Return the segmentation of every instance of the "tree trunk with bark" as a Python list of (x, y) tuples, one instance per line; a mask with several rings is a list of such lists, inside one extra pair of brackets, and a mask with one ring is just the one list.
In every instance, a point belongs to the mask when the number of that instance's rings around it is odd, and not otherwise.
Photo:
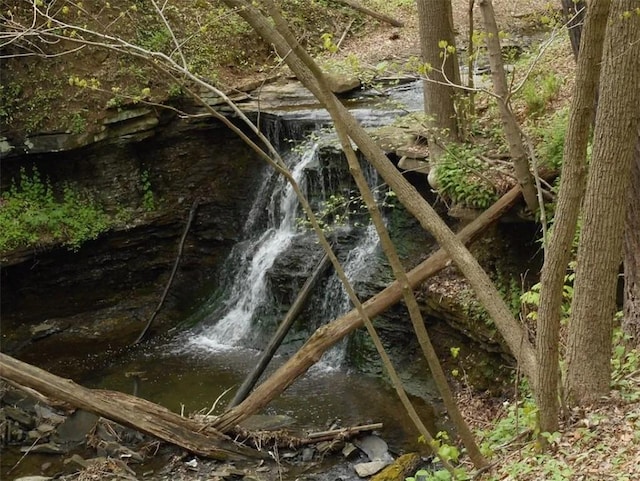
[(617, 281), (620, 263), (630, 173), (640, 117), (640, 15), (636, 15), (637, 0), (615, 0), (611, 5), (604, 45), (599, 102), (596, 118), (592, 158), (585, 197), (582, 231), (578, 250), (577, 265), (567, 350), (567, 374), (565, 392), (569, 406), (584, 405), (594, 402), (609, 392), (611, 345)]
[(528, 155), (523, 142), (520, 129), (516, 119), (510, 107), (509, 92), (503, 61), (498, 29), (495, 18), (493, 6), (491, 0), (480, 0), (478, 4), (482, 15), (492, 76), (493, 86), (502, 119), (502, 123), (509, 148), (509, 152), (514, 166), (515, 175), (522, 190), (526, 205), (531, 213), (535, 213), (538, 208), (538, 202), (536, 188), (529, 167)]
[(636, 145), (635, 154), (631, 170), (631, 183), (628, 196), (624, 243), (624, 274), (625, 278), (624, 303), (624, 315), (622, 323), (622, 329), (630, 338), (629, 343), (635, 347), (640, 347), (640, 131)]
[(444, 143), (458, 140), (458, 128), (455, 107), (455, 88), (447, 83), (459, 84), (460, 80), (459, 67), (457, 59), (457, 52), (449, 52), (439, 44), (443, 41), (455, 49), (455, 39), (450, 0), (417, 0), (421, 52), (423, 61), (431, 66), (432, 70), (427, 73), (428, 79), (423, 81), (424, 103), (425, 113), (432, 119), (430, 123), (431, 131), (429, 135), (429, 149), (432, 168), (444, 151)]
[(540, 303), (538, 310), (537, 335), (537, 357), (539, 362), (537, 403), (539, 411), (540, 432), (552, 432), (558, 431), (559, 401), (559, 333), (564, 280), (567, 266), (571, 256), (576, 227), (585, 188), (587, 167), (586, 156), (590, 130), (595, 114), (594, 100), (596, 95), (602, 54), (602, 44), (606, 28), (610, 0), (592, 0), (585, 24), (584, 39), (576, 70), (576, 81), (564, 148), (562, 172), (553, 228), (547, 245), (541, 277)]
[(586, 3), (582, 0), (561, 0), (563, 11), (563, 18), (566, 25), (574, 56), (576, 60), (578, 59), (581, 42), (581, 35), (586, 13)]

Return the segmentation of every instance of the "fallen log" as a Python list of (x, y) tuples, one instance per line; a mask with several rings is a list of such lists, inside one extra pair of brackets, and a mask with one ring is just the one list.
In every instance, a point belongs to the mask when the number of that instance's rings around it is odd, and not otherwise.
[(390, 24), (396, 27), (404, 27), (404, 23), (401, 21), (382, 13), (375, 11), (360, 4), (354, 0), (331, 0), (339, 4), (345, 5), (366, 15), (370, 16), (374, 18)]
[(35, 390), (46, 396), (58, 399), (80, 408), (180, 447), (198, 455), (219, 460), (242, 459), (249, 457), (264, 457), (256, 451), (235, 443), (222, 433), (210, 427), (200, 432), (202, 426), (193, 420), (183, 417), (149, 401), (118, 392), (85, 388), (68, 379), (61, 378), (39, 368), (0, 353), (0, 376), (16, 385)]
[[(225, 433), (243, 420), (260, 410), (281, 393), (320, 359), (327, 350), (363, 324), (360, 314), (355, 309), (338, 319), (319, 328), (300, 349), (300, 350), (259, 386), (240, 404), (228, 410), (216, 419), (212, 426)], [(464, 244), (474, 240), (490, 225), (496, 221), (515, 204), (520, 195), (520, 187), (514, 187), (476, 219), (461, 230), (457, 235)], [(440, 249), (407, 274), (410, 285), (413, 289), (426, 279), (446, 267), (450, 261), (446, 250)], [(402, 297), (402, 286), (396, 281), (364, 303), (363, 306), (368, 316), (372, 318), (399, 302)]]

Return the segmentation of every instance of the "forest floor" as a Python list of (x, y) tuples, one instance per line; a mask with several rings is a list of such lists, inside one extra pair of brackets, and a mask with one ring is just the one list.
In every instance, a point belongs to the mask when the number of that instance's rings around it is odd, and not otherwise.
[[(621, 341), (615, 348), (612, 362), (615, 380), (610, 395), (592, 407), (566, 413), (560, 432), (545, 435), (549, 442), (549, 449), (542, 453), (536, 439), (535, 424), (536, 416), (535, 405), (526, 390), (506, 399), (491, 398), (459, 383), (457, 397), (465, 418), (477, 434), (477, 440), (490, 457), (491, 469), (472, 479), (525, 481), (556, 480), (594, 481), (606, 480), (627, 481), (640, 479), (640, 354), (635, 350), (628, 350)], [(539, 51), (537, 71), (554, 72), (563, 82), (552, 97), (547, 99), (544, 113), (539, 117), (529, 118), (526, 102), (516, 99), (514, 108), (526, 130), (534, 132), (537, 125), (545, 123), (557, 112), (569, 105), (574, 81), (574, 62), (566, 31), (561, 29), (556, 32), (549, 26), (558, 15), (557, 5), (541, 0), (520, 1), (494, 0), (497, 24), (512, 36), (517, 37), (543, 31), (542, 42), (557, 34), (557, 40), (545, 51)], [(344, 58), (353, 53), (363, 62), (371, 64), (419, 54), (419, 35), (416, 15), (398, 10), (396, 16), (405, 22), (405, 27), (398, 28), (383, 24), (368, 35), (344, 41), (344, 51), (331, 55)], [(453, 0), (454, 20), (458, 35), (458, 46), (465, 48), (468, 29), (468, 0)], [(476, 23), (480, 22), (480, 15), (475, 11)], [(467, 459), (468, 473), (474, 474)]]

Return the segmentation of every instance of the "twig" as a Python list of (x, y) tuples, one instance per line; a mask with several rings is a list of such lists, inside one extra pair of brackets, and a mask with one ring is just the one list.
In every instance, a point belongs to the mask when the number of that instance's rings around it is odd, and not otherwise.
[(354, 0), (331, 0), (333, 1), (350, 7), (364, 14), (390, 24), (396, 27), (404, 27), (404, 23), (387, 15), (380, 13), (366, 7), (365, 7)]
[(372, 431), (383, 427), (383, 423), (375, 423), (371, 424), (363, 425), (318, 432), (311, 433), (305, 438), (300, 440), (301, 445), (315, 444), (320, 442), (333, 440), (339, 438), (343, 439), (366, 431)]
[(546, 213), (544, 203), (544, 193), (542, 188), (541, 181), (537, 165), (537, 158), (533, 146), (529, 137), (520, 129), (522, 137), (523, 137), (526, 143), (531, 161), (532, 170), (537, 192), (542, 230), (543, 235), (542, 240), (543, 251), (546, 252), (547, 242), (547, 224)]
[(349, 31), (355, 20), (356, 19), (352, 19), (345, 29), (341, 37), (335, 46), (339, 49), (342, 43), (345, 39)]
[(180, 260), (182, 256), (185, 240), (194, 218), (196, 210), (198, 206), (199, 201), (197, 198), (193, 203), (189, 212), (188, 220), (179, 243), (178, 253), (169, 279), (158, 305), (150, 317), (145, 327), (133, 344), (138, 344), (144, 339), (152, 323), (162, 307), (165, 301), (176, 274)]

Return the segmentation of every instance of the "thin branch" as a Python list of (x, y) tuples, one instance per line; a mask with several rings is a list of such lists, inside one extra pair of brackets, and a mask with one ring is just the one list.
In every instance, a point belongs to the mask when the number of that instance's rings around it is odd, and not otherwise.
[(193, 203), (190, 210), (187, 222), (179, 243), (178, 251), (171, 274), (158, 304), (141, 333), (133, 343), (134, 345), (143, 341), (147, 333), (158, 313), (159, 313), (165, 302), (169, 291), (173, 283), (180, 261), (182, 257), (185, 240), (195, 216), (195, 214), (199, 201), (197, 198)]
[(187, 63), (186, 59), (183, 54), (181, 46), (176, 37), (174, 31), (170, 26), (163, 12), (164, 6), (162, 10), (160, 8), (155, 0), (151, 0), (152, 3), (157, 12), (169, 33), (175, 46), (175, 50), (178, 54), (182, 62), (182, 67), (187, 69)]

